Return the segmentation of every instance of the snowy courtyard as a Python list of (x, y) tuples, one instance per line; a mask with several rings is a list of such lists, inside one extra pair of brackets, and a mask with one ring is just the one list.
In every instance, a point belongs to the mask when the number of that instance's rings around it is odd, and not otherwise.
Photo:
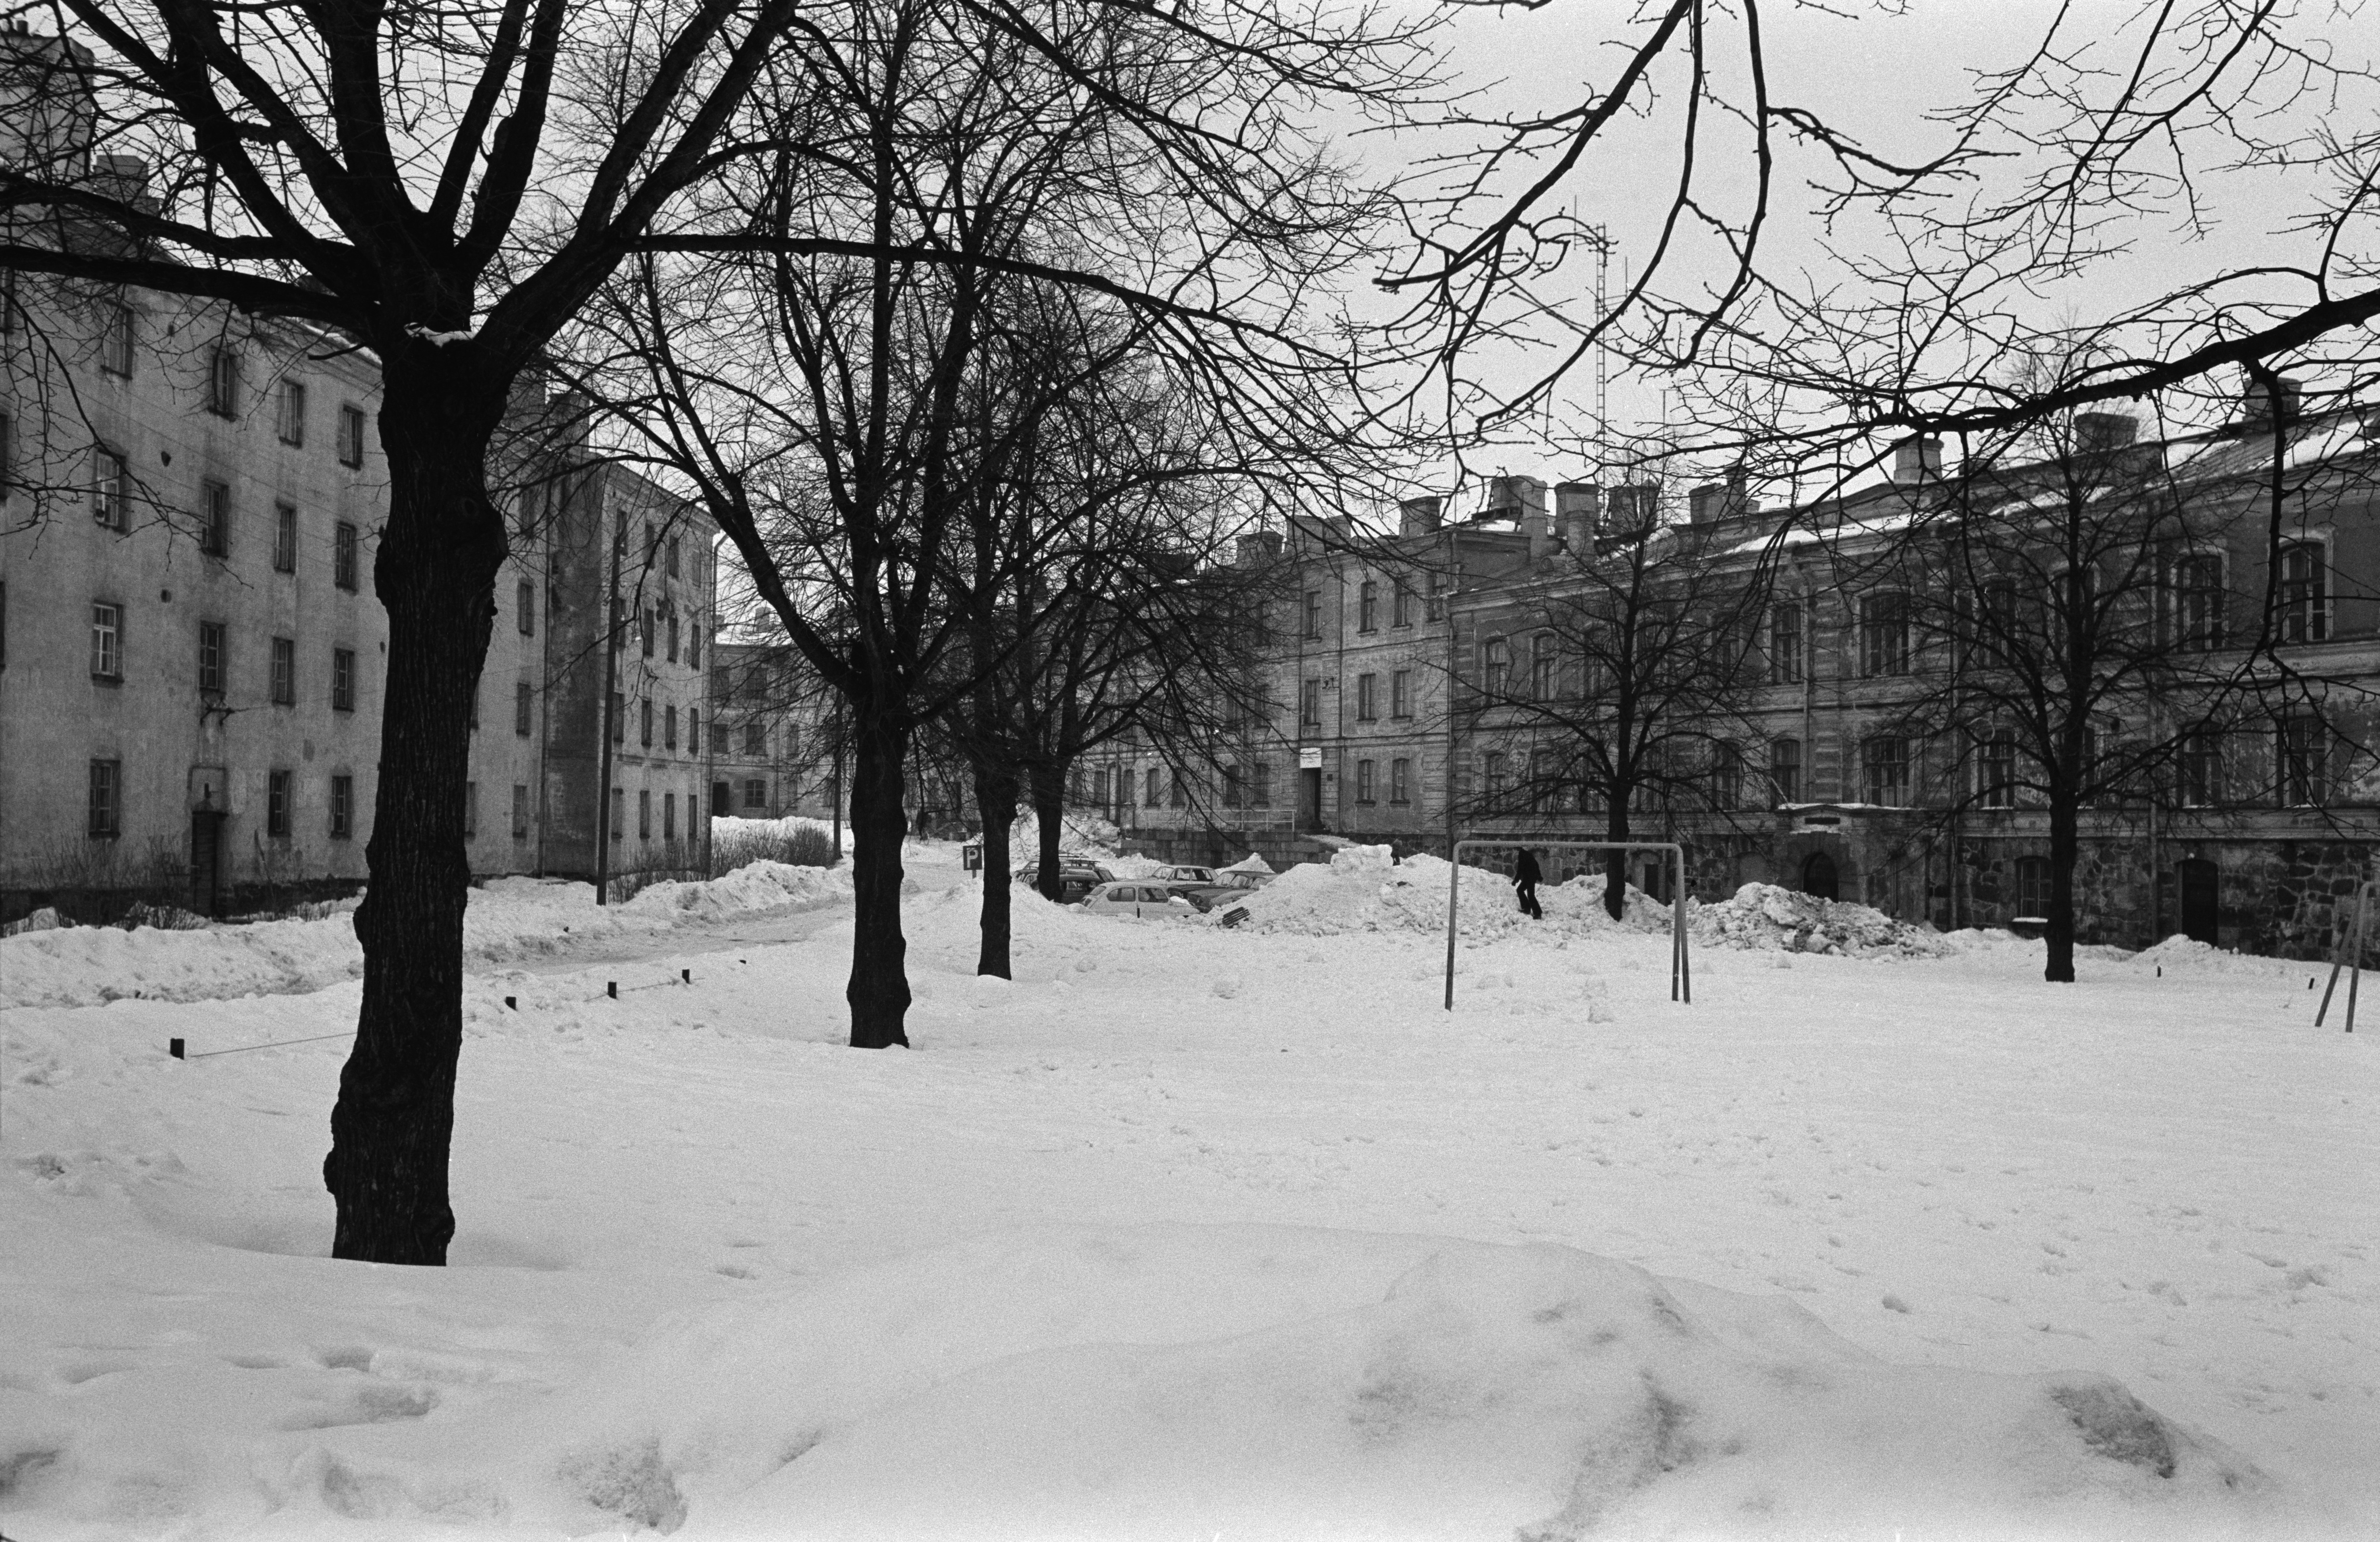
[(2168, 947), (2137, 958), (2086, 949), (2077, 986), (2041, 984), (2039, 944), (1982, 935), (1820, 952), (1697, 945), (1691, 1006), (1670, 1002), (1666, 933), (1600, 923), (1585, 883), (1548, 892), (1548, 923), (1517, 925), (1484, 874), (1452, 1014), (1440, 1009), (1444, 865), (1296, 877), (1239, 928), (1086, 916), (1019, 892), (1014, 983), (975, 977), (976, 890), (948, 845), (911, 848), (909, 1052), (844, 1049), (850, 918), (828, 876), (655, 893), (599, 919), (584, 890), (519, 884), (476, 906), (454, 1156), (455, 1267), (429, 1271), (334, 1262), (320, 1162), (357, 998), (344, 917), (239, 930), (30, 933), (1, 944), (0, 1264), (0, 1530), (15, 1542), (106, 1537), (521, 1536), (1305, 1538), (2346, 1536), (2380, 1534), (2379, 1007), (2353, 1037), (2315, 1026), (2311, 966)]

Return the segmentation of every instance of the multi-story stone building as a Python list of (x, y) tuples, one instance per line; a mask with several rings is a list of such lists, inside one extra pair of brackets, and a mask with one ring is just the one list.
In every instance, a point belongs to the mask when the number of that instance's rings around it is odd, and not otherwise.
[(710, 686), (711, 782), (710, 810), (713, 815), (768, 820), (795, 815), (832, 820), (840, 793), (830, 703), (788, 644), (754, 641), (722, 641), (713, 648)]

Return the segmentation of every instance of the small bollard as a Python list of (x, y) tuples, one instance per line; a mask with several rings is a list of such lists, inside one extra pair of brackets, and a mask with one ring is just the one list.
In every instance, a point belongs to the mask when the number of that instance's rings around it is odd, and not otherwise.
[(618, 992), (617, 981), (607, 981), (607, 996), (612, 999), (616, 1000)]
[(504, 1000), (507, 1009), (517, 1010), (516, 997), (507, 995)]
[(691, 975), (690, 968), (682, 968), (681, 973), (682, 983), (691, 985)]
[(169, 1042), (169, 1057), (178, 1060), (186, 1060), (186, 1040), (181, 1038), (170, 1038)]

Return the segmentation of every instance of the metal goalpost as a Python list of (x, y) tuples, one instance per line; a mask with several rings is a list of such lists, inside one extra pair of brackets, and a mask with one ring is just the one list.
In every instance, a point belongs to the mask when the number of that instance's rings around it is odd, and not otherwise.
[(1458, 926), (1460, 881), (1463, 854), (1472, 848), (1527, 846), (1598, 851), (1651, 851), (1668, 854), (1672, 875), (1671, 924), (1671, 1000), (1691, 1004), (1691, 977), (1684, 908), (1686, 891), (1683, 847), (1677, 843), (1572, 841), (1510, 836), (1464, 838), (1453, 845), (1448, 905), (1444, 1009), (1452, 1010)]

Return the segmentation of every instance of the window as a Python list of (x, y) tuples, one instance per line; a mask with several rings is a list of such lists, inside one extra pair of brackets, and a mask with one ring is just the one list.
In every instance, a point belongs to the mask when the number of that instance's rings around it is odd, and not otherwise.
[(351, 404), (342, 404), (338, 417), (337, 453), (340, 463), (351, 467), (362, 467), (365, 455), (366, 418), (362, 409)]
[(137, 334), (137, 314), (131, 306), (116, 303), (107, 307), (103, 314), (101, 347), (101, 363), (103, 372), (128, 379), (133, 372)]
[(219, 558), (227, 556), (230, 491), (226, 484), (208, 480), (201, 484), (200, 510), (200, 543), (202, 553)]
[(610, 635), (612, 647), (615, 651), (624, 649), (626, 634), (633, 625), (629, 611), (625, 601), (615, 597), (613, 601), (613, 612)]
[(722, 756), (729, 753), (729, 736), (727, 725), (714, 718), (710, 730), (710, 753), (714, 756)]
[(294, 705), (294, 639), (286, 637), (273, 637), (271, 646), (270, 683), (270, 700), (276, 705)]
[(1376, 761), (1366, 759), (1357, 760), (1355, 798), (1357, 803), (1366, 805), (1376, 803), (1375, 770)]
[(1740, 747), (1731, 741), (1720, 740), (1712, 745), (1709, 794), (1714, 807), (1724, 810), (1735, 809), (1742, 806), (1743, 775), (1743, 755)]
[(2048, 858), (2038, 856), (2019, 856), (2014, 865), (2014, 915), (2028, 918), (2045, 918), (2049, 906), (2051, 894), (2051, 868)]
[(1170, 783), (1169, 802), (1172, 808), (1182, 809), (1188, 807), (1188, 790), (1187, 780), (1184, 772), (1178, 766), (1171, 770), (1169, 780)]
[(512, 809), (511, 834), (515, 841), (526, 841), (529, 832), (529, 787), (526, 784), (514, 784), (512, 788)]
[(93, 507), (94, 518), (102, 527), (121, 532), (128, 527), (129, 478), (126, 456), (105, 446), (95, 451)]
[(277, 501), (275, 508), (274, 540), (273, 554), (273, 565), (275, 572), (295, 573), (297, 566), (298, 527), (298, 512), (292, 504)]
[(662, 798), (662, 834), (664, 841), (673, 842), (676, 840), (676, 799), (674, 794), (664, 792)]
[(640, 645), (642, 656), (652, 659), (656, 653), (656, 617), (654, 608), (645, 606), (640, 613)]
[(743, 752), (747, 757), (761, 758), (766, 756), (766, 729), (764, 724), (758, 721), (749, 721), (744, 726), (744, 744)]
[(1769, 621), (1768, 677), (1772, 685), (1801, 684), (1803, 678), (1803, 621), (1802, 606), (1795, 602), (1779, 602), (1771, 606)]
[(1543, 812), (1549, 807), (1550, 792), (1555, 781), (1555, 764), (1552, 750), (1545, 748), (1536, 748), (1530, 752), (1527, 763), (1526, 800), (1531, 811)]
[(1531, 698), (1539, 701), (1551, 700), (1555, 694), (1555, 674), (1557, 659), (1556, 639), (1551, 633), (1538, 633), (1531, 638), (1531, 664), (1530, 689)]
[(744, 807), (750, 809), (764, 808), (767, 803), (767, 784), (764, 779), (746, 779), (743, 784), (743, 795)]
[(666, 540), (664, 569), (667, 577), (674, 578), (680, 577), (680, 555), (681, 544), (680, 538), (673, 536)]
[(1254, 807), (1269, 807), (1269, 762), (1257, 761), (1251, 766), (1252, 777), (1250, 802)]
[(638, 839), (650, 841), (652, 833), (651, 797), (650, 790), (640, 789), (638, 796)]
[(1440, 576), (1434, 574), (1429, 577), (1425, 613), (1427, 620), (1434, 622), (1443, 620), (1445, 612), (1445, 584)]
[(516, 584), (516, 627), (521, 636), (533, 636), (535, 632), (536, 590), (533, 584), (526, 582)]
[(1781, 804), (1796, 804), (1802, 799), (1802, 743), (1794, 738), (1780, 738), (1771, 742), (1769, 755), (1769, 776), (1778, 802)]
[(91, 606), (91, 674), (96, 678), (112, 681), (122, 679), (125, 609), (120, 603), (98, 602)]
[(613, 744), (625, 743), (625, 698), (623, 693), (613, 692), (611, 698), (611, 737)]
[(1865, 801), (1887, 806), (1905, 806), (1909, 792), (1908, 741), (1897, 736), (1881, 736), (1868, 740), (1864, 747), (1863, 762)]
[(2172, 568), (2171, 595), (2175, 644), (2185, 650), (2213, 650), (2224, 647), (2226, 638), (2224, 558), (2220, 553), (2194, 553), (2177, 559)]
[(354, 524), (343, 521), (336, 525), (334, 530), (334, 585), (341, 589), (354, 591), (358, 588), (358, 530)]
[(1309, 677), (1302, 682), (1300, 721), (1301, 726), (1318, 726), (1321, 722), (1321, 682), (1318, 678)]
[(198, 688), (204, 695), (221, 696), (225, 690), (227, 632), (226, 624), (200, 622), (199, 629), (198, 665)]
[(1377, 719), (1377, 674), (1366, 674), (1357, 676), (1357, 717), (1359, 721), (1373, 721)]
[(276, 433), (282, 443), (295, 446), (303, 445), (305, 431), (306, 388), (302, 382), (285, 377), (279, 383), (276, 403)]
[(665, 705), (663, 711), (663, 745), (665, 749), (674, 751), (677, 746), (677, 710), (674, 704)]
[(1092, 776), (1093, 791), (1092, 802), (1097, 807), (1104, 808), (1111, 805), (1111, 770), (1105, 766), (1095, 770)]
[(1084, 802), (1085, 772), (1080, 767), (1070, 769), (1067, 784), (1066, 803), (1079, 805)]
[(689, 708), (686, 712), (686, 743), (689, 754), (700, 753), (701, 740), (699, 730), (698, 712), (696, 709)]
[(1509, 789), (1509, 777), (1506, 756), (1501, 751), (1489, 751), (1483, 756), (1483, 781), (1488, 811), (1491, 813), (1499, 811)]
[(648, 697), (640, 702), (640, 747), (650, 748), (654, 739), (653, 723), (653, 704)]
[(2211, 807), (2220, 802), (2225, 792), (2220, 736), (2216, 731), (2202, 729), (2189, 732), (2182, 738), (2178, 757), (2178, 791), (2180, 803), (2186, 807)]
[(339, 711), (353, 711), (355, 705), (356, 668), (356, 654), (352, 650), (334, 649), (333, 653), (332, 708)]
[(1319, 590), (1306, 590), (1304, 595), (1304, 637), (1310, 639), (1319, 639), (1321, 636), (1321, 598)]
[(1151, 765), (1144, 771), (1144, 806), (1152, 808), (1160, 807), (1161, 787), (1160, 769)]
[(1907, 674), (1910, 670), (1909, 599), (1905, 592), (1888, 589), (1865, 596), (1861, 606), (1862, 674), (1871, 677)]
[(680, 630), (679, 619), (673, 610), (665, 610), (666, 621), (666, 656), (669, 662), (677, 662), (679, 656)]
[(685, 662), (689, 669), (699, 668), (699, 627), (690, 623), (685, 646)]
[(237, 418), (239, 363), (237, 353), (229, 346), (218, 346), (210, 352), (204, 407), (209, 413), (228, 419)]
[(615, 843), (623, 839), (625, 832), (625, 796), (623, 789), (616, 786), (611, 789), (611, 819), (610, 838)]
[(89, 762), (87, 834), (91, 838), (115, 838), (121, 833), (121, 762), (115, 759), (93, 759)]
[(1222, 803), (1225, 807), (1241, 807), (1245, 801), (1242, 767), (1233, 763), (1223, 768)]
[(475, 838), (478, 832), (478, 789), (476, 782), (467, 782), (464, 789), (463, 823), (464, 832), (467, 838)]
[(1977, 793), (1980, 805), (1987, 808), (2007, 808), (2014, 807), (2017, 755), (2016, 738), (2012, 731), (1998, 730), (1987, 735), (1982, 741), (1979, 751)]
[(2328, 802), (2331, 740), (2327, 726), (2320, 718), (2308, 714), (2283, 719), (2278, 729), (2279, 800), (2284, 807), (2311, 807)]
[(1392, 672), (1390, 682), (1390, 714), (1392, 718), (1402, 719), (1412, 716), (1411, 673), (1408, 669)]
[(291, 833), (293, 782), (293, 773), (285, 770), (275, 770), (268, 772), (267, 836), (285, 839)]
[(530, 683), (524, 681), (516, 683), (515, 729), (517, 737), (530, 737), (533, 726), (534, 688)]
[(1411, 762), (1409, 759), (1400, 758), (1390, 760), (1390, 801), (1393, 804), (1406, 804), (1410, 802), (1410, 773)]
[(353, 778), (345, 774), (330, 777), (330, 836), (334, 839), (351, 839), (353, 827)]
[(1482, 673), (1484, 687), (1490, 698), (1501, 698), (1507, 687), (1509, 672), (1509, 650), (1504, 639), (1490, 637), (1482, 643)]
[(1402, 580), (1396, 580), (1393, 587), (1391, 612), (1392, 625), (1401, 627), (1413, 625), (1413, 594), (1409, 587)]
[(1359, 631), (1368, 633), (1378, 630), (1378, 582), (1367, 577), (1359, 585)]
[(2281, 640), (2288, 643), (2316, 643), (2327, 640), (2329, 628), (2329, 597), (2327, 589), (2326, 554), (2322, 541), (2297, 541), (2280, 548), (2281, 575), (2278, 596), (2281, 608)]

